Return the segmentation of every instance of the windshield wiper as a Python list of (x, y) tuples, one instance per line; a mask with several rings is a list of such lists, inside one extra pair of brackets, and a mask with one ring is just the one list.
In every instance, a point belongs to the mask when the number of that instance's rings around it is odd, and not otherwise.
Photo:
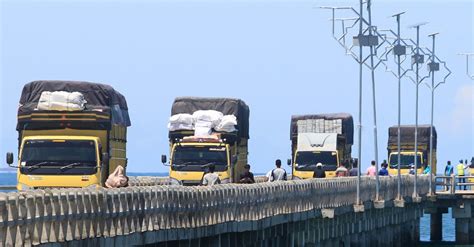
[(59, 162), (51, 161), (42, 161), (44, 162), (40, 162), (33, 165), (28, 166), (24, 166), (26, 167), (28, 171), (30, 171), (34, 169), (36, 169), (42, 166), (42, 165), (49, 164), (59, 164)]
[(200, 168), (205, 168), (211, 165), (216, 165), (217, 162), (209, 162), (200, 166), (202, 167)]
[(182, 167), (190, 164), (197, 163), (197, 161), (187, 161), (189, 162), (185, 162), (180, 164), (177, 164), (175, 163), (171, 165), (177, 167)]
[(61, 167), (60, 170), (63, 171), (63, 170), (72, 168), (76, 166), (79, 166), (84, 164), (86, 163), (80, 162), (74, 162), (76, 163), (72, 163)]

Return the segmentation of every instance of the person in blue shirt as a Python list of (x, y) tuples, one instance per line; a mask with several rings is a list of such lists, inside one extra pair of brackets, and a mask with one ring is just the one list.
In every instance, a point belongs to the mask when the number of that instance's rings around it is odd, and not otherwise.
[[(451, 161), (447, 161), (447, 166), (446, 164), (444, 175), (447, 176), (451, 177), (453, 175), (454, 171), (454, 169), (451, 163)], [(450, 182), (451, 178), (446, 178), (446, 190), (449, 191), (450, 189)]]
[(431, 172), (430, 165), (429, 167), (426, 163), (425, 165), (425, 169), (423, 170), (423, 174), (429, 174)]
[(385, 161), (384, 163), (381, 164), (381, 169), (379, 171), (379, 176), (388, 176), (389, 174), (387, 169), (388, 165)]

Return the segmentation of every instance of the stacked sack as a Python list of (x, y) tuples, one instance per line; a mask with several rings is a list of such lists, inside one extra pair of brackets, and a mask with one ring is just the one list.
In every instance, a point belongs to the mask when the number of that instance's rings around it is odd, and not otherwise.
[(178, 114), (171, 116), (168, 126), (169, 131), (184, 130), (194, 130), (194, 136), (210, 136), (213, 131), (224, 132), (234, 132), (238, 130), (234, 127), (237, 125), (237, 118), (233, 115), (224, 115), (221, 112), (213, 110), (200, 110), (193, 113), (192, 115), (188, 114)]
[(171, 116), (169, 121), (168, 126), (169, 131), (184, 130), (194, 130), (194, 126), (195, 120), (193, 116), (189, 114), (177, 114), (172, 116)]
[(53, 92), (47, 91), (43, 91), (40, 97), (37, 108), (38, 110), (57, 111), (83, 111), (87, 102), (84, 97), (82, 93), (78, 92), (55, 91)]

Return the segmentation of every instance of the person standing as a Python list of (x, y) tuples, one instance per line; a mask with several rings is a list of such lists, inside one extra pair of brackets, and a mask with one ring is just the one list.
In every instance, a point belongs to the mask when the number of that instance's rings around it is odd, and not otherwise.
[[(470, 167), (468, 163), (467, 159), (465, 159), (464, 166), (464, 172), (465, 176), (470, 176), (472, 175), (470, 169)], [(465, 182), (469, 183), (469, 180), (471, 179), (467, 178), (468, 179), (464, 178)], [(471, 190), (471, 186), (470, 185), (466, 187), (469, 188), (467, 189)], [(465, 189), (466, 191), (466, 188)]]
[(349, 176), (357, 176), (358, 174), (358, 165), (355, 161), (353, 164), (353, 166), (349, 171)]
[(276, 168), (271, 171), (269, 179), (270, 182), (275, 181), (287, 180), (287, 174), (285, 170), (286, 169), (281, 168), (281, 160), (279, 159), (278, 158), (275, 162), (275, 164)]
[(347, 168), (345, 167), (344, 163), (341, 163), (338, 168), (337, 168), (335, 172), (337, 178), (338, 177), (343, 177), (348, 176), (349, 173)]
[(423, 174), (429, 174), (431, 171), (431, 169), (429, 165), (425, 164), (424, 163), (424, 167), (425, 167), (423, 171)]
[(409, 174), (411, 175), (415, 175), (415, 168), (414, 164), (410, 164)]
[(217, 172), (215, 172), (215, 167), (214, 165), (210, 165), (209, 164), (208, 169), (209, 172), (204, 175), (202, 179), (202, 185), (209, 186), (215, 185), (216, 184), (220, 184), (221, 182), (219, 178), (219, 176)]
[(383, 164), (382, 162), (381, 169), (379, 171), (379, 176), (388, 176), (389, 174), (388, 169), (387, 171), (388, 164), (384, 162)]
[(368, 167), (366, 174), (366, 175), (371, 176), (376, 176), (376, 163), (373, 159), (373, 161), (371, 161), (371, 165), (372, 166)]
[(445, 168), (444, 175), (449, 177), (450, 178), (446, 178), (446, 190), (449, 191), (450, 189), (451, 178), (454, 172), (453, 167), (451, 164), (451, 161), (447, 161), (447, 164)]
[[(461, 159), (456, 167), (457, 172), (457, 176), (459, 176), (459, 183), (465, 183), (465, 178), (463, 178), (465, 175), (465, 171), (466, 167), (463, 163), (463, 160)], [(466, 185), (464, 185), (464, 190), (466, 190)], [(460, 184), (459, 188), (460, 190), (462, 186)]]
[(326, 177), (325, 172), (322, 168), (322, 163), (317, 163), (316, 167), (313, 174), (313, 178), (324, 178)]
[(254, 175), (251, 171), (250, 173), (250, 165), (248, 164), (247, 163), (244, 167), (245, 170), (244, 171), (240, 176), (239, 183), (244, 183), (248, 184), (255, 183)]

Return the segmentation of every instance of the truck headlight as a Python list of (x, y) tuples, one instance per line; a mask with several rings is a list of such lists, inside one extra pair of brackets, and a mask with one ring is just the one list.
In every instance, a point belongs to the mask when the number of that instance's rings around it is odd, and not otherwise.
[(22, 183), (18, 183), (17, 189), (18, 188), (20, 188), (18, 189), (22, 191), (29, 190), (33, 190), (34, 188)]
[(221, 184), (226, 184), (230, 183), (230, 179), (228, 178), (224, 179), (222, 179), (221, 182)]
[(181, 181), (174, 178), (169, 178), (169, 184), (172, 185), (182, 185), (182, 182)]
[(303, 179), (297, 176), (292, 175), (292, 180), (301, 180)]

